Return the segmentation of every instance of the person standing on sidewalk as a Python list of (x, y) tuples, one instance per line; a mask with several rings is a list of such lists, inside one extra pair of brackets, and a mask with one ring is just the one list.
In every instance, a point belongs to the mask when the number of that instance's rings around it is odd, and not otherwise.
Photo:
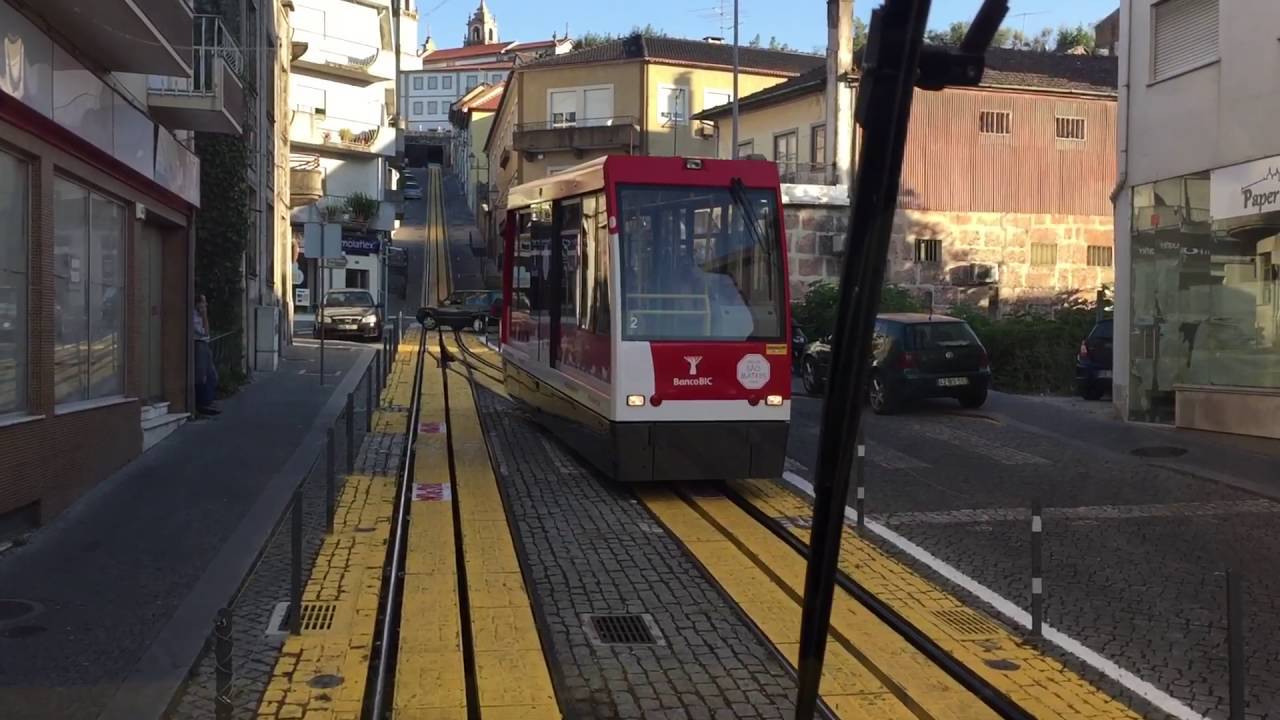
[(219, 379), (210, 346), (210, 337), (207, 310), (207, 300), (204, 294), (198, 294), (196, 305), (193, 315), (193, 323), (195, 346), (195, 372), (194, 385), (197, 413), (204, 415), (217, 415), (220, 411), (213, 407), (214, 398)]

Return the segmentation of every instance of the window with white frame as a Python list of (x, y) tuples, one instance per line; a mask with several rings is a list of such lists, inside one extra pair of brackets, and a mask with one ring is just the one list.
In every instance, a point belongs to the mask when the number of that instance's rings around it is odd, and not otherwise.
[(427, 116), (433, 116), (437, 115), (438, 111), (438, 101), (429, 101), (427, 104)]
[(607, 125), (612, 122), (613, 110), (613, 85), (550, 89), (548, 92), (548, 120), (553, 127), (583, 126), (592, 125)]
[(1164, 0), (1151, 6), (1152, 44), (1151, 60), (1152, 64), (1151, 81), (1159, 81), (1216, 61), (1219, 57), (1219, 0)]
[(19, 158), (0, 150), (0, 330), (6, 338), (0, 345), (0, 416), (27, 408), (28, 348), (27, 320), (28, 310), (28, 231), (30, 166)]
[(671, 85), (660, 85), (658, 91), (657, 105), (659, 119), (663, 126), (675, 126), (687, 124), (688, 118), (688, 89), (684, 87)]
[(416, 117), (423, 115), (423, 102), (419, 101), (412, 102), (412, 114)]
[(423, 78), (420, 76), (414, 76), (412, 79), (413, 90), (417, 91), (421, 91), (423, 88)]
[(441, 89), (446, 90), (453, 90), (453, 77), (450, 75), (446, 75), (441, 78)]
[(54, 399), (57, 404), (73, 403), (124, 394), (124, 293), (126, 272), (124, 206), (75, 183), (59, 177), (54, 179), (54, 279), (56, 308), (54, 333)]
[(439, 78), (435, 76), (428, 76), (427, 81), (427, 90), (434, 90), (438, 89)]

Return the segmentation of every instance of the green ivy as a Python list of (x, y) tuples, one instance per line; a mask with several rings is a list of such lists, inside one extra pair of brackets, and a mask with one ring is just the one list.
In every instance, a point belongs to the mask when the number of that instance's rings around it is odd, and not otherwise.
[(218, 368), (225, 390), (232, 390), (245, 380), (243, 370), (234, 359), (243, 356), (241, 329), (244, 291), (243, 265), (250, 225), (250, 189), (247, 181), (250, 158), (249, 148), (240, 136), (209, 133), (196, 133), (196, 150), (201, 162), (201, 204), (196, 223), (195, 277), (197, 289), (208, 297), (210, 331), (215, 335), (231, 332), (236, 333), (220, 342), (231, 342), (224, 356), (230, 358)]

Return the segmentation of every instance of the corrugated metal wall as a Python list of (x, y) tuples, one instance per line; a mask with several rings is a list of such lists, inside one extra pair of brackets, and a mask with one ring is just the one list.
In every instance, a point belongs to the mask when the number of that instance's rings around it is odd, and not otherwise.
[[(1116, 179), (1115, 100), (1085, 99), (1003, 91), (948, 90), (941, 92), (916, 91), (899, 197), (901, 208), (943, 211), (1001, 212), (1109, 215), (1113, 212), (1109, 197)], [(979, 118), (981, 111), (1007, 111), (1012, 114), (1010, 135), (979, 134)], [(1055, 117), (1085, 117), (1086, 140), (1058, 140), (1055, 136)]]

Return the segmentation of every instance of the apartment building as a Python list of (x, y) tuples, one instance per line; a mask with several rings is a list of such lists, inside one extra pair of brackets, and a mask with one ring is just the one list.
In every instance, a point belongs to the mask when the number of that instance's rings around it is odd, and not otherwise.
[(1280, 111), (1280, 74), (1261, 70), (1280, 67), (1280, 52), (1275, 29), (1280, 26), (1280, 5), (1266, 0), (1164, 0), (1123, 0), (1119, 13), (1120, 102), (1119, 183), (1115, 205), (1117, 276), (1114, 351), (1114, 404), (1130, 420), (1280, 438), (1280, 273), (1280, 140), (1274, 129)]
[[(292, 67), (289, 90), (291, 167), (310, 173), (310, 196), (296, 196), (291, 219), (300, 250), (293, 273), (294, 300), (299, 307), (315, 308), (324, 290), (346, 288), (368, 289), (380, 298), (384, 290), (384, 252), (401, 211), (397, 169), (403, 146), (396, 88), (397, 71), (402, 59), (396, 52), (417, 30), (413, 3), (394, 4), (402, 10), (397, 18), (391, 1), (359, 3), (339, 0), (294, 0), (293, 43), (301, 45)], [(345, 267), (320, 269), (320, 257), (345, 257)]]
[[(195, 73), (205, 59), (190, 39), (206, 22), (183, 0), (100, 0), (93, 2), (4, 0), (0, 5), (7, 70), (0, 74), (0, 457), (0, 515), (7, 528), (44, 522), (142, 452), (149, 422), (190, 411), (193, 226), (201, 200), (200, 165), (189, 130), (199, 123), (219, 124), (234, 95), (195, 94), (209, 88)], [(186, 118), (166, 118), (149, 91), (151, 77), (175, 78), (191, 87)]]
[(474, 214), (482, 203), (487, 202), (489, 177), (488, 159), (483, 150), (483, 144), (501, 100), (505, 87), (504, 82), (493, 85), (486, 84), (479, 86), (451, 105), (450, 120), (456, 140), (452, 145), (453, 154), (450, 161), (454, 171), (466, 192), (468, 206)]

